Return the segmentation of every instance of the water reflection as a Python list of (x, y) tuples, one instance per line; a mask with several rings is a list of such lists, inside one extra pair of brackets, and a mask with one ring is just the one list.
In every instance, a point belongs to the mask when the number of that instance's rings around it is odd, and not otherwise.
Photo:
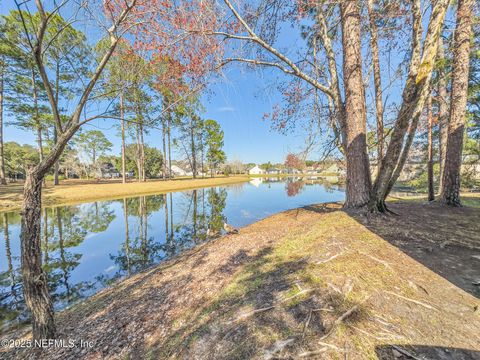
[[(267, 178), (253, 184), (246, 183), (232, 186), (200, 189), (163, 195), (144, 196), (63, 207), (42, 209), (42, 262), (56, 310), (63, 308), (91, 295), (113, 282), (179, 254), (187, 249), (221, 235), (225, 220), (235, 226), (243, 226), (282, 210), (318, 202), (342, 200), (343, 192), (335, 185), (330, 185), (316, 179), (289, 179)], [(13, 325), (28, 321), (28, 314), (23, 298), (20, 264), (20, 213), (1, 213), (0, 223), (4, 244), (0, 249), (0, 324), (2, 331)]]

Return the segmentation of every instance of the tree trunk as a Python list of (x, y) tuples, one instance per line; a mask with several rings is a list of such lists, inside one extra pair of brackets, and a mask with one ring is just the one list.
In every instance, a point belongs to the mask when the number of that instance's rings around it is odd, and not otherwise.
[(142, 177), (141, 159), (140, 140), (140, 135), (139, 124), (137, 124), (136, 127), (136, 138), (137, 142), (136, 147), (136, 155), (137, 173), (137, 181), (140, 182)]
[(162, 138), (163, 156), (163, 180), (165, 181), (167, 177), (167, 161), (166, 142), (166, 130), (165, 123), (163, 123), (162, 128)]
[(34, 122), (36, 127), (37, 135), (37, 140), (40, 163), (43, 159), (43, 149), (42, 132), (42, 128), (40, 122), (38, 103), (38, 96), (36, 83), (35, 74), (34, 70), (32, 69), (31, 79), (32, 83), (33, 100), (34, 106)]
[(448, 130), (448, 135), (441, 194), (442, 199), (445, 204), (452, 206), (460, 206), (460, 188), (461, 182), (460, 175), (462, 159), (464, 130), (465, 125), (468, 90), (469, 65), (470, 51), (470, 41), (472, 26), (473, 8), (474, 0), (459, 0), (458, 4), (456, 26), (454, 38), (454, 46), (452, 79), (451, 102)]
[(120, 108), (121, 128), (121, 137), (122, 145), (121, 143), (122, 169), (122, 183), (126, 183), (126, 156), (125, 152), (126, 148), (125, 143), (125, 126), (124, 111), (123, 92), (121, 92), (120, 95), (120, 105), (119, 103)]
[(4, 89), (4, 72), (5, 70), (2, 64), (0, 70), (0, 185), (7, 185), (5, 171), (4, 151), (3, 128), (3, 105), (4, 95), (3, 97)]
[(432, 95), (430, 94), (428, 98), (427, 105), (428, 132), (428, 157), (427, 166), (428, 188), (428, 201), (433, 201), (435, 198), (434, 184), (433, 161), (433, 142), (432, 131), (433, 125), (432, 102)]
[(193, 119), (191, 119), (190, 134), (191, 145), (192, 161), (192, 171), (193, 177), (195, 180), (197, 171), (196, 156), (195, 138), (194, 133), (195, 129), (194, 128)]
[(447, 84), (445, 66), (444, 61), (445, 63), (444, 47), (442, 37), (439, 38), (438, 60), (441, 64), (438, 73), (438, 112), (439, 134), (439, 165), (440, 169), (439, 182), (439, 188), (442, 189), (443, 176), (448, 130), (448, 101)]
[(371, 185), (371, 181), (366, 139), (366, 119), (365, 96), (362, 78), (362, 71), (359, 3), (355, 1), (341, 2), (343, 61), (345, 92), (346, 126), (347, 136), (347, 147), (346, 156), (347, 162), (346, 207), (361, 207), (367, 204), (370, 196)]
[(48, 290), (47, 279), (42, 267), (40, 236), (41, 200), (41, 192), (43, 176), (41, 176), (33, 169), (28, 172), (24, 188), (24, 196), (22, 212), (21, 229), (21, 251), (22, 275), (25, 301), (32, 314), (32, 330), (34, 339), (46, 339), (55, 337), (55, 327), (52, 301)]
[[(55, 81), (55, 96), (56, 104), (58, 104), (59, 98), (59, 71), (60, 73), (59, 65), (59, 61), (57, 58), (55, 76), (56, 74)], [(54, 165), (54, 186), (59, 185), (59, 160), (57, 160)], [(56, 144), (58, 137), (58, 131), (56, 123), (54, 126), (54, 144)]]
[(376, 116), (377, 130), (377, 168), (380, 169), (380, 165), (383, 158), (384, 138), (383, 111), (383, 105), (382, 92), (381, 79), (378, 44), (378, 37), (374, 6), (374, 0), (368, 0), (367, 4), (369, 17), (369, 24), (371, 36), (371, 48), (373, 68), (375, 95)]
[(168, 145), (168, 162), (169, 174), (169, 178), (173, 177), (172, 176), (171, 163), (171, 115), (169, 112), (167, 119), (167, 127)]
[(144, 135), (144, 131), (143, 126), (144, 125), (140, 124), (140, 149), (141, 171), (142, 169), (142, 181), (145, 182), (146, 180), (145, 160), (145, 150)]
[[(408, 77), (402, 95), (402, 104), (396, 119), (391, 137), (377, 177), (373, 186), (369, 207), (373, 211), (386, 212), (385, 200), (402, 170), (414, 137), (419, 118), (427, 97), (430, 84), (433, 66), (437, 52), (439, 35), (442, 28), (449, 0), (439, 0), (434, 4), (424, 42), (423, 51), (421, 46), (422, 32), (422, 22), (420, 0), (415, 0), (413, 4), (412, 49), (412, 57)], [(407, 141), (405, 143), (405, 135), (408, 131)]]

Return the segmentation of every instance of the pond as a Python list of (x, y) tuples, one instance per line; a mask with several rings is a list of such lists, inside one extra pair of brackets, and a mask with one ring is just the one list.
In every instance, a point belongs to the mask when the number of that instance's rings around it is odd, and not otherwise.
[[(42, 209), (42, 259), (56, 311), (91, 295), (118, 280), (175, 256), (187, 249), (221, 235), (224, 221), (236, 227), (242, 227), (281, 211), (314, 203), (341, 201), (344, 197), (343, 189), (320, 178), (254, 178), (249, 182), (238, 184), (157, 195), (126, 198), (61, 207)], [(29, 320), (23, 297), (20, 266), (20, 214), (16, 212), (0, 213), (0, 310), (0, 326), (2, 331)]]

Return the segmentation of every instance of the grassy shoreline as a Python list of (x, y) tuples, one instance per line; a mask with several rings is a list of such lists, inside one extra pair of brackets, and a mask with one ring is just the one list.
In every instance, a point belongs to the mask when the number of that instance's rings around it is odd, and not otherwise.
[[(182, 191), (213, 186), (226, 185), (247, 182), (250, 178), (247, 176), (231, 176), (229, 177), (201, 178), (198, 179), (186, 178), (175, 179), (166, 181), (158, 180), (153, 180), (145, 182), (129, 182), (124, 184), (119, 181), (90, 181), (74, 180), (62, 181), (60, 185), (54, 187), (52, 183), (47, 183), (47, 187), (42, 190), (42, 205), (48, 207), (70, 205), (101, 200), (109, 200), (124, 197), (131, 197), (135, 196), (160, 194), (177, 191)], [(21, 209), (23, 183), (10, 184), (5, 187), (0, 186), (0, 212), (13, 211)]]

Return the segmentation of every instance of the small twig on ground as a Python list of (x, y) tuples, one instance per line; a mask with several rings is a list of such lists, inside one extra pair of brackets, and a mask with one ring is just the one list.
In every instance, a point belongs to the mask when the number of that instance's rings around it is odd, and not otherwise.
[(313, 309), (312, 311), (314, 312), (319, 311), (330, 312), (334, 312), (334, 309), (332, 308), (319, 308), (317, 309)]
[(420, 358), (415, 356), (406, 350), (402, 348), (395, 345), (392, 345), (392, 349), (393, 348), (399, 352), (415, 360), (421, 360)]
[(327, 259), (319, 261), (316, 263), (317, 265), (326, 263), (330, 261), (335, 259), (336, 258), (341, 255), (343, 255), (343, 253), (339, 253), (335, 255), (334, 255)]
[(326, 347), (324, 347), (318, 350), (312, 351), (308, 351), (298, 354), (297, 357), (300, 358), (308, 357), (317, 355), (321, 354), (329, 349)]
[(393, 270), (389, 263), (383, 260), (377, 258), (369, 254), (362, 252), (358, 252), (361, 254), (368, 257), (377, 262), (381, 264), (387, 268), (393, 271)]
[(320, 340), (323, 340), (330, 336), (339, 324), (341, 323), (347, 318), (357, 311), (358, 311), (358, 305), (355, 305), (343, 314), (338, 318), (335, 321), (330, 329), (325, 335), (320, 338)]
[(312, 314), (312, 310), (310, 310), (302, 332), (301, 340), (303, 340), (307, 331), (309, 324), (311, 320)]
[(257, 313), (263, 312), (274, 309), (274, 308), (280, 304), (311, 291), (313, 290), (311, 289), (306, 289), (301, 291), (294, 295), (279, 301), (275, 304), (262, 308), (256, 309), (241, 315), (235, 320), (233, 321), (239, 321), (251, 316)]
[(289, 338), (285, 340), (277, 340), (273, 345), (271, 349), (265, 351), (264, 359), (267, 360), (272, 359), (274, 358), (276, 353), (283, 351), (284, 348), (288, 346), (293, 342), (296, 340), (293, 338)]
[(416, 304), (432, 310), (438, 311), (438, 309), (428, 304), (412, 299), (408, 298), (390, 291), (384, 290), (384, 292), (392, 295), (402, 299)]
[(380, 341), (385, 340), (383, 337), (378, 337), (369, 333), (368, 332), (361, 329), (355, 326), (351, 325), (351, 329), (352, 328), (368, 336)]
[(344, 350), (337, 347), (337, 346), (323, 342), (320, 341), (317, 343), (323, 346), (325, 346), (342, 353), (344, 352)]

